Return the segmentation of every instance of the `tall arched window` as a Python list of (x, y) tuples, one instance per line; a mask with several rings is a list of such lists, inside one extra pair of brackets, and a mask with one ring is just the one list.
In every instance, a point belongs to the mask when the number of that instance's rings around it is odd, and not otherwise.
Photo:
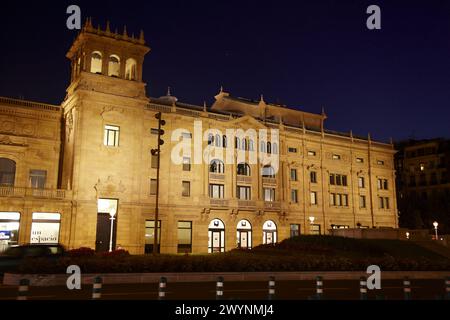
[(215, 146), (217, 147), (221, 147), (221, 144), (222, 140), (220, 135), (218, 134), (216, 134), (215, 139)]
[(223, 174), (224, 172), (224, 164), (221, 160), (215, 159), (211, 161), (210, 166), (210, 172), (213, 173), (218, 173)]
[(254, 151), (254, 146), (253, 141), (251, 138), (248, 143), (248, 150), (250, 151)]
[(262, 168), (262, 176), (266, 178), (275, 178), (275, 171), (273, 167), (269, 165), (267, 165)]
[(237, 136), (235, 139), (235, 147), (236, 149), (240, 149), (240, 144), (241, 146), (240, 140)]
[(277, 143), (273, 143), (272, 146), (272, 153), (274, 154), (278, 154), (278, 148)]
[(242, 147), (241, 145), (242, 149), (243, 150), (247, 150), (248, 146), (247, 141), (244, 137), (244, 139), (242, 139)]
[(213, 253), (224, 252), (225, 250), (225, 226), (223, 222), (219, 219), (215, 219), (210, 222), (208, 229), (208, 253)]
[(277, 227), (275, 223), (271, 220), (267, 220), (263, 225), (263, 244), (273, 244), (277, 242)]
[(208, 137), (208, 145), (214, 145), (214, 136), (213, 134), (209, 134)]
[(0, 158), (0, 186), (14, 186), (16, 169), (16, 164), (13, 160), (5, 158)]
[(266, 151), (266, 142), (262, 141), (260, 143), (260, 152), (261, 152), (265, 153)]
[(137, 64), (135, 59), (131, 58), (130, 58), (126, 60), (125, 77), (125, 79), (130, 80), (137, 80)]
[(251, 249), (252, 247), (252, 228), (251, 223), (247, 220), (242, 220), (238, 222), (237, 227), (237, 247), (240, 248), (247, 249)]
[(102, 74), (102, 54), (98, 51), (94, 51), (91, 55), (91, 65), (90, 72), (93, 73)]
[(251, 171), (250, 166), (246, 163), (239, 163), (237, 167), (237, 173), (238, 175), (249, 176), (251, 175)]
[(119, 77), (120, 73), (120, 58), (116, 55), (112, 55), (109, 57), (108, 68), (108, 75), (112, 77)]
[(271, 144), (270, 142), (267, 142), (267, 153), (270, 154), (271, 154), (272, 151)]

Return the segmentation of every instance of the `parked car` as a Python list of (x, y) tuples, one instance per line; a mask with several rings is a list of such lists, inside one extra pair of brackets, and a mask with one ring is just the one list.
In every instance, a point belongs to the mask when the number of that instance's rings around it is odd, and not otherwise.
[(53, 259), (57, 259), (65, 254), (66, 251), (62, 245), (38, 244), (27, 244), (23, 245), (13, 246), (7, 249), (7, 250), (0, 254), (0, 275), (6, 272), (10, 272), (16, 270), (19, 265), (21, 264), (24, 259), (43, 258)]

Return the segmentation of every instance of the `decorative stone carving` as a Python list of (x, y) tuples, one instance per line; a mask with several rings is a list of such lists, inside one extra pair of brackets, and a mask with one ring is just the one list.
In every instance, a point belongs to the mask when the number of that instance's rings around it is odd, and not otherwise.
[(116, 183), (116, 179), (112, 176), (108, 176), (106, 180), (102, 180), (99, 178), (97, 182), (94, 186), (95, 191), (96, 189), (97, 195), (98, 197), (103, 196), (107, 196), (112, 197), (125, 192), (126, 190), (125, 186), (123, 185), (122, 181), (119, 181), (119, 183)]

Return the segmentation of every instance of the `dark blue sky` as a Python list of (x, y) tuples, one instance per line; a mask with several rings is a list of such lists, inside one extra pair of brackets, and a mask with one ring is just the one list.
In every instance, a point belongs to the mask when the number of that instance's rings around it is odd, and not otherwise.
[[(124, 24), (137, 35), (142, 28), (152, 50), (146, 58), (144, 72), (148, 96), (164, 96), (168, 85), (181, 101), (195, 104), (210, 103), (222, 84), (231, 95), (257, 99), (263, 93), (266, 101), (278, 102), (304, 110), (319, 113), (323, 106), (328, 116), (326, 128), (364, 135), (370, 132), (375, 139), (427, 138), (450, 135), (450, 1), (439, 0), (421, 1), (407, 0), (383, 1), (318, 0), (304, 1), (237, 1), (233, 0), (197, 1), (129, 1), (22, 1), (3, 5), (0, 14), (0, 39), (2, 46), (0, 61), (0, 95), (58, 104), (63, 100), (69, 79), (69, 62), (64, 56), (77, 33), (66, 28), (66, 9), (69, 4), (79, 4), (84, 18), (92, 15), (95, 27), (99, 22), (104, 27), (106, 20), (110, 20), (112, 31), (117, 27), (121, 33)], [(371, 4), (378, 4), (382, 11), (382, 30), (371, 31), (366, 28), (366, 8)]]

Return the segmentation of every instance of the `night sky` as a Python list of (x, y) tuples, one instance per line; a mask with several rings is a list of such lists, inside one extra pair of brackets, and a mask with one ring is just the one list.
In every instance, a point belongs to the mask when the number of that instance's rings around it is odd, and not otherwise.
[[(121, 33), (125, 23), (129, 33), (144, 30), (147, 43), (152, 49), (145, 59), (143, 80), (147, 82), (147, 95), (154, 97), (165, 95), (168, 85), (180, 101), (195, 104), (212, 103), (221, 85), (234, 96), (256, 99), (262, 94), (267, 102), (274, 102), (317, 113), (324, 107), (328, 117), (326, 128), (363, 135), (370, 132), (375, 139), (389, 139), (450, 137), (450, 1), (414, 1), (410, 0), (370, 1), (329, 0), (293, 1), (198, 0), (194, 1), (53, 1), (18, 1), (13, 4), (2, 2), (0, 12), (0, 41), (1, 45), (0, 72), (0, 95), (58, 104), (64, 99), (65, 90), (69, 83), (69, 61), (64, 57), (77, 33), (66, 28), (66, 7), (72, 3), (81, 6), (83, 19), (92, 15), (95, 28), (99, 22), (104, 29), (106, 20), (110, 20), (112, 32), (117, 28)], [(366, 9), (371, 4), (380, 5), (382, 14), (382, 30), (371, 31), (366, 28)]]

